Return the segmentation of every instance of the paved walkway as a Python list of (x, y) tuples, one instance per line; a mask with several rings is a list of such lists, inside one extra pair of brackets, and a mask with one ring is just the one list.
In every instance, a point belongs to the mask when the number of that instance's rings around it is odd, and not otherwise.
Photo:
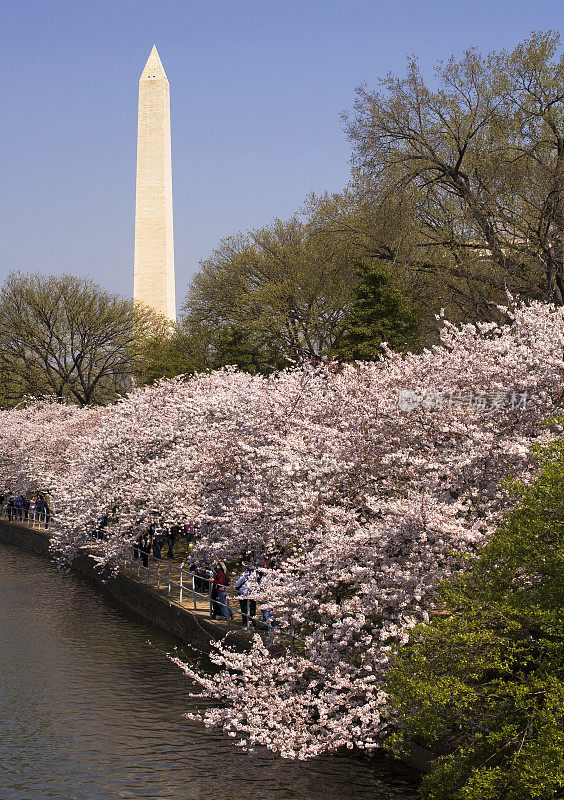
[[(236, 593), (229, 587), (228, 593), (231, 616), (229, 623), (221, 618), (218, 613), (217, 618), (213, 619), (209, 593), (193, 591), (193, 575), (188, 569), (188, 557), (177, 545), (173, 559), (162, 559), (158, 561), (150, 555), (148, 568), (143, 567), (141, 558), (137, 559), (126, 560), (121, 567), (124, 573), (155, 589), (188, 611), (195, 615), (204, 617), (218, 627), (227, 629), (234, 628), (244, 629), (244, 625), (239, 603)], [(262, 616), (259, 611), (255, 623), (257, 629), (263, 629)], [(204, 585), (208, 582), (204, 579), (200, 578)], [(183, 540), (180, 544), (184, 546)]]
[[(228, 600), (231, 613), (229, 622), (220, 617), (220, 609), (211, 605), (209, 590), (205, 591), (209, 584), (207, 578), (200, 578), (204, 592), (193, 591), (193, 575), (188, 569), (191, 559), (191, 554), (186, 552), (186, 540), (180, 537), (175, 544), (172, 558), (156, 559), (151, 553), (148, 560), (148, 569), (143, 566), (142, 558), (134, 559), (132, 547), (131, 557), (123, 559), (120, 568), (121, 572), (137, 583), (147, 586), (196, 619), (200, 618), (205, 624), (202, 628), (205, 633), (211, 633), (214, 638), (223, 638), (229, 631), (248, 641), (251, 634), (259, 631), (268, 645), (272, 639), (272, 632), (263, 621), (259, 602), (254, 620), (248, 626), (244, 624), (237, 592), (232, 585), (228, 587)], [(9, 520), (4, 512), (0, 517), (2, 522), (11, 523), (18, 527), (31, 528), (49, 538), (49, 531), (42, 522), (20, 519)], [(303, 643), (298, 638), (276, 627), (276, 633), (293, 649), (303, 650)], [(95, 552), (97, 548), (97, 541), (93, 540), (90, 551)], [(217, 610), (217, 616), (212, 615)], [(163, 552), (167, 549), (165, 544)]]

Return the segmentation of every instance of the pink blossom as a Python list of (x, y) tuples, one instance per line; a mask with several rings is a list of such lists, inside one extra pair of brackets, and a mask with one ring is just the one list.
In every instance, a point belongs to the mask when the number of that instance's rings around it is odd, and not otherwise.
[[(344, 745), (375, 749), (388, 723), (383, 681), (394, 643), (405, 644), (415, 623), (428, 621), (437, 604), (437, 584), (456, 570), (464, 568), (511, 502), (501, 482), (507, 475), (526, 480), (535, 471), (530, 445), (548, 440), (556, 429), (542, 424), (562, 412), (564, 400), (564, 310), (534, 302), (507, 309), (508, 323), (454, 326), (444, 321), (440, 344), (420, 354), (403, 356), (387, 350), (380, 361), (343, 366), (307, 365), (267, 377), (247, 375), (230, 368), (186, 379), (178, 378), (135, 391), (112, 407), (90, 410), (69, 409), (50, 402), (3, 413), (1, 470), (4, 482), (20, 490), (48, 486), (54, 496), (56, 522), (52, 546), (61, 563), (72, 559), (101, 515), (109, 516), (108, 539), (101, 544), (98, 561), (114, 566), (139, 529), (150, 522), (195, 520), (199, 534), (196, 557), (270, 564), (268, 579), (252, 590), (276, 620), (280, 645), (292, 626), (300, 640), (295, 653), (269, 651), (258, 634), (249, 653), (239, 653), (224, 642), (213, 656), (222, 669), (212, 677), (176, 661), (218, 705), (201, 712), (205, 724), (221, 726), (244, 746), (264, 745), (288, 758), (306, 758)], [(406, 412), (398, 407), (398, 393), (403, 390), (435, 398), (480, 396), (480, 402), (420, 403)], [(527, 393), (524, 407), (503, 401), (512, 392)]]

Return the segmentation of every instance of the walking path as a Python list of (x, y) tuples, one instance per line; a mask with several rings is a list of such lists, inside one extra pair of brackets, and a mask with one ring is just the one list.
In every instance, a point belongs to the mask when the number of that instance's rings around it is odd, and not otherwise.
[[(127, 574), (140, 582), (150, 586), (195, 615), (205, 617), (218, 626), (228, 630), (232, 627), (252, 629), (252, 625), (245, 626), (239, 606), (238, 596), (232, 588), (228, 587), (227, 605), (230, 612), (228, 621), (221, 619), (220, 614), (214, 615), (214, 605), (217, 612), (222, 604), (212, 598), (210, 593), (213, 583), (212, 578), (196, 577), (190, 572), (187, 565), (188, 555), (183, 554), (177, 545), (173, 559), (157, 559), (151, 554), (148, 558), (148, 568), (143, 567), (141, 556), (136, 559), (132, 556), (123, 560), (121, 568)], [(254, 620), (254, 625), (257, 629), (269, 631), (269, 627), (263, 625), (260, 613)], [(207, 586), (207, 591), (196, 591), (197, 581)]]
[[(272, 628), (263, 622), (260, 609), (251, 623), (247, 618), (246, 625), (241, 614), (237, 592), (229, 586), (227, 604), (230, 612), (228, 622), (220, 617), (218, 600), (213, 600), (210, 593), (213, 586), (211, 578), (194, 576), (188, 567), (190, 556), (185, 549), (185, 540), (181, 539), (175, 543), (173, 558), (169, 559), (158, 559), (148, 554), (147, 567), (143, 565), (142, 557), (135, 558), (133, 548), (129, 557), (124, 557), (120, 565), (120, 574), (166, 599), (170, 605), (187, 613), (196, 621), (201, 622), (200, 628), (207, 638), (218, 639), (229, 633), (242, 643), (249, 642), (252, 634), (259, 631), (268, 645), (273, 641)], [(47, 554), (49, 532), (44, 520), (12, 518), (3, 513), (0, 521), (9, 527), (27, 531), (46, 540), (44, 548), (30, 548)], [(100, 546), (95, 539), (84, 554), (91, 567), (78, 570), (90, 577), (96, 577), (92, 560), (88, 556), (96, 553)], [(277, 629), (277, 633), (289, 639), (291, 650), (300, 645), (297, 639)], [(132, 603), (126, 603), (133, 611), (137, 610)]]

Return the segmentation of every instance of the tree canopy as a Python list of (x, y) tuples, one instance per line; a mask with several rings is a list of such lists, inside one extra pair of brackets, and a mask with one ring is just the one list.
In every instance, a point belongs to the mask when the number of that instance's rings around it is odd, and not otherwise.
[(377, 89), (359, 88), (354, 109), (346, 118), (352, 153), (352, 180), (342, 193), (309, 197), (300, 215), (223, 240), (194, 278), (184, 308), (184, 328), (201, 330), (202, 358), (212, 368), (229, 362), (267, 373), (288, 362), (337, 353), (361, 279), (354, 266), (360, 261), (381, 270), (384, 264), (402, 287), (406, 302), (420, 310), (420, 343), (435, 344), (438, 334), (437, 313), (444, 307), (447, 318), (460, 322), (500, 319), (496, 306), (505, 302), (507, 290), (514, 296), (564, 304), (564, 61), (556, 33), (534, 33), (512, 50), (482, 55), (473, 49), (438, 66), (432, 83), (424, 79), (416, 60), (409, 59), (405, 76), (389, 75), (381, 80)]
[(133, 379), (142, 372), (145, 341), (150, 334), (156, 335), (163, 325), (151, 311), (135, 307), (134, 302), (110, 293), (90, 281), (71, 276), (49, 277), (11, 273), (0, 290), (0, 371), (2, 375), (3, 404), (11, 407), (27, 395), (38, 396), (50, 394), (83, 405), (97, 404), (110, 402), (131, 388)]
[(386, 264), (363, 261), (356, 264), (355, 274), (357, 285), (353, 299), (343, 324), (344, 332), (332, 353), (342, 360), (368, 360), (380, 357), (382, 343), (397, 351), (416, 351), (419, 346), (420, 324), (420, 312), (398, 280), (393, 276)]
[[(564, 57), (558, 53), (559, 37), (550, 32), (533, 34), (511, 52), (490, 53), (487, 57), (470, 48), (459, 62), (453, 57), (436, 69), (434, 90), (424, 81), (416, 60), (409, 60), (406, 77), (389, 76), (381, 80), (379, 90), (358, 89), (355, 111), (348, 119), (348, 130), (353, 146), (354, 179), (359, 192), (379, 207), (402, 196), (414, 213), (405, 235), (412, 241), (408, 256), (411, 267), (444, 275), (452, 292), (484, 314), (503, 288), (528, 296), (564, 304)], [(383, 244), (391, 244), (388, 259), (402, 258), (390, 236), (383, 235)]]
[(308, 221), (296, 216), (287, 221), (276, 220), (272, 225), (223, 240), (208, 260), (204, 261), (190, 288), (184, 307), (186, 329), (199, 329), (207, 333), (207, 359), (211, 368), (231, 363), (266, 372), (285, 366), (292, 361), (316, 357), (326, 353), (336, 342), (341, 333), (343, 316), (351, 298), (350, 269), (352, 246), (342, 237), (319, 231)]

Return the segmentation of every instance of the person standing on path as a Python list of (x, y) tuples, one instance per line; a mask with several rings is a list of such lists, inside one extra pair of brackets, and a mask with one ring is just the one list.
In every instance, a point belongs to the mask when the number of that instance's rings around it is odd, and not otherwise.
[(158, 527), (160, 528), (155, 528), (153, 542), (153, 556), (157, 559), (161, 560), (161, 555), (163, 543), (165, 536), (167, 532), (165, 528)]
[(165, 556), (169, 559), (174, 558), (174, 547), (177, 536), (181, 534), (182, 529), (178, 524), (174, 524), (169, 527), (168, 533), (166, 539), (168, 547), (167, 556)]
[(231, 613), (227, 603), (227, 587), (229, 583), (225, 566), (220, 562), (215, 572), (212, 592), (214, 601), (213, 606), (212, 619), (218, 615), (228, 622)]
[(194, 521), (189, 522), (184, 524), (183, 528), (186, 541), (186, 554), (189, 555), (190, 553), (191, 547), (194, 541), (195, 535), (195, 530)]
[(8, 499), (7, 506), (7, 510), (8, 520), (11, 522), (15, 519), (16, 511), (15, 498), (11, 494)]
[(139, 549), (141, 556), (143, 567), (148, 568), (148, 560), (151, 548), (151, 535), (149, 530), (146, 530), (143, 535), (140, 541)]
[[(268, 607), (261, 594), (260, 601), (262, 619), (264, 626), (267, 630), (274, 626), (274, 622), (272, 619), (272, 609)], [(257, 573), (257, 583), (262, 593), (267, 587), (271, 573), (264, 571), (269, 567), (265, 561), (262, 567)]]
[(249, 598), (252, 590), (250, 584), (256, 580), (256, 573), (254, 569), (249, 569), (242, 572), (235, 584), (235, 587), (238, 591), (240, 599), (240, 605), (243, 622), (243, 627), (247, 628), (250, 624), (254, 624), (254, 619), (256, 615), (256, 600)]

